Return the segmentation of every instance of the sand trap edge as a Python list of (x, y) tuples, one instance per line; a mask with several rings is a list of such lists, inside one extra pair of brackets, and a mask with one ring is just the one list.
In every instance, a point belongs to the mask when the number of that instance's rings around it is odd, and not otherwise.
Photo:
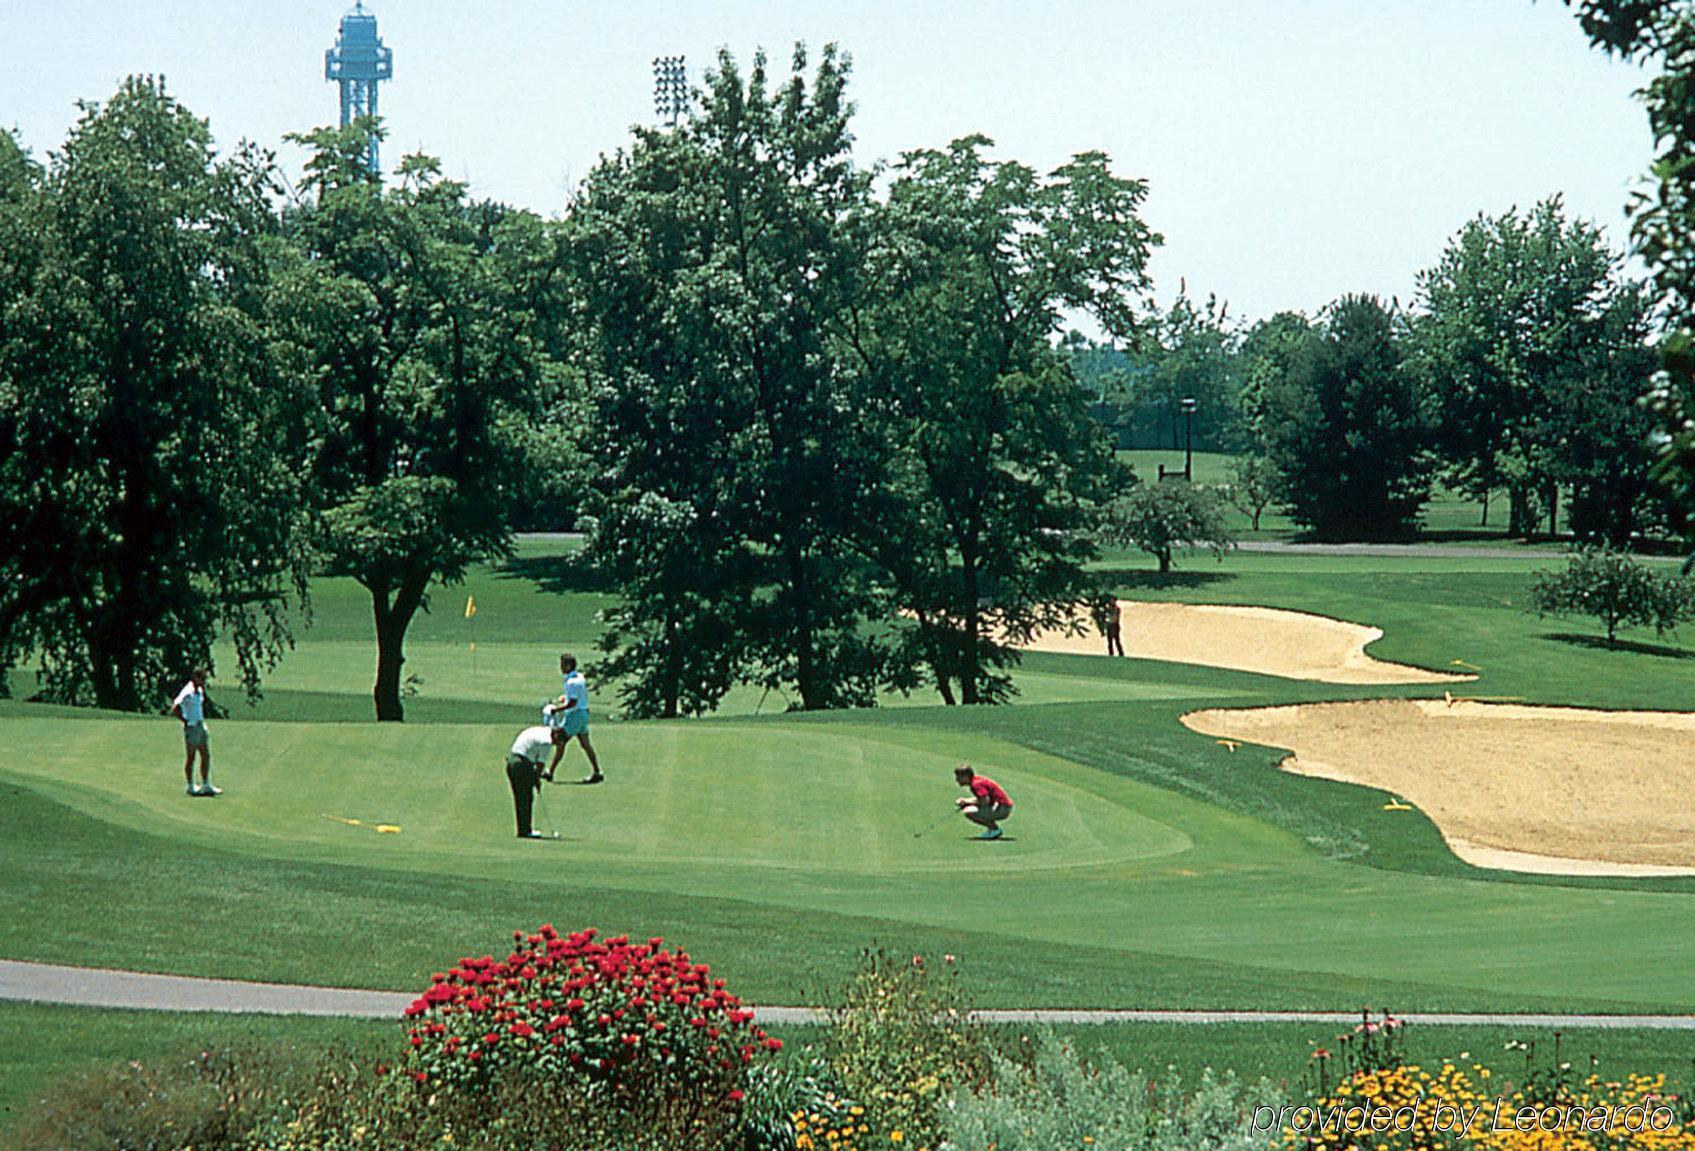
[[(1198, 725), (1208, 716), (1222, 720), (1234, 715), (1270, 716), (1279, 713), (1293, 713), (1302, 708), (1340, 708), (1392, 704), (1411, 705), (1430, 717), (1482, 717), (1553, 722), (1598, 722), (1695, 732), (1695, 713), (1592, 709), (1556, 705), (1496, 704), (1463, 700), (1385, 698), (1368, 700), (1324, 701), (1243, 708), (1202, 708), (1179, 716), (1183, 726), (1200, 735), (1250, 743), (1239, 731), (1209, 730)], [(1549, 855), (1488, 846), (1452, 835), (1426, 811), (1454, 856), (1476, 868), (1552, 876), (1647, 878), (1695, 876), (1695, 866), (1632, 863)], [(1292, 752), (1279, 761), (1278, 768), (1291, 775), (1353, 784), (1390, 795), (1381, 785), (1352, 777), (1346, 770), (1327, 762), (1300, 758)]]
[[(1379, 659), (1365, 649), (1385, 635), (1381, 628), (1325, 615), (1259, 605), (1203, 604), (1122, 599), (1117, 602), (1125, 614), (1125, 633), (1129, 638), (1127, 654), (1136, 658), (1220, 668), (1300, 681), (1352, 685), (1451, 684), (1475, 681), (1475, 674), (1443, 672)], [(1214, 653), (1237, 649), (1228, 643), (1202, 644), (1198, 647), (1148, 647), (1137, 635), (1135, 615), (1147, 612), (1187, 615), (1202, 621), (1227, 621), (1249, 629), (1258, 624), (1311, 628), (1344, 639), (1341, 657), (1319, 663), (1255, 658), (1220, 658)], [(1079, 621), (1082, 630), (1074, 633), (1052, 628), (1021, 648), (1025, 651), (1086, 655), (1105, 658), (1104, 640), (1091, 621)]]

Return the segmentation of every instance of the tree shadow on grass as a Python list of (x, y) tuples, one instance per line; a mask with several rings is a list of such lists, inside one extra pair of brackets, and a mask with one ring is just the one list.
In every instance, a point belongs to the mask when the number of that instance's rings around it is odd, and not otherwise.
[(1143, 568), (1100, 568), (1091, 572), (1101, 583), (1123, 589), (1170, 589), (1177, 588), (1192, 589), (1239, 579), (1236, 573), (1209, 571), (1177, 570), (1165, 574)]
[(575, 592), (611, 592), (616, 590), (616, 583), (607, 573), (597, 570), (579, 555), (567, 556), (516, 557), (501, 564), (496, 570), (499, 578), (526, 579), (537, 584), (542, 590), (555, 594)]
[(1620, 652), (1684, 660), (1695, 659), (1695, 650), (1667, 645), (1626, 640), (1619, 640), (1610, 644), (1604, 636), (1581, 635), (1569, 633), (1544, 633), (1541, 638), (1580, 647), (1603, 651)]

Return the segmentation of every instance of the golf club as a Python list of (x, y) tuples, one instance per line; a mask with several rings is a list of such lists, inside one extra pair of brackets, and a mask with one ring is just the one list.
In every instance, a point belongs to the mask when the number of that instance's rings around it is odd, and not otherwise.
[(938, 827), (952, 817), (952, 813), (948, 813), (914, 834), (915, 839), (919, 838)]
[(550, 839), (557, 840), (561, 839), (560, 833), (556, 830), (550, 815), (545, 799), (545, 790), (538, 788), (536, 794), (537, 805), (543, 821), (547, 824), (548, 835)]

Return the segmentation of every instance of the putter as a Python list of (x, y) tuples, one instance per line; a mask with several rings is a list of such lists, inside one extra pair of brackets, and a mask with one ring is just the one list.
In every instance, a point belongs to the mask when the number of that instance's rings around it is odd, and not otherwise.
[(952, 818), (951, 814), (943, 816), (930, 825), (915, 833), (913, 837), (917, 839), (940, 826), (945, 822)]
[(538, 809), (548, 829), (548, 837), (553, 840), (561, 840), (560, 833), (556, 830), (550, 815), (545, 799), (545, 790), (538, 789), (536, 795)]

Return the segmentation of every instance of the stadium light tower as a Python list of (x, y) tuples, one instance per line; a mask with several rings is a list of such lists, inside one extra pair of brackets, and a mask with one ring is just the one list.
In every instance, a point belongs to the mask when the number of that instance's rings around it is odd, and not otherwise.
[(653, 60), (655, 113), (658, 119), (674, 128), (687, 109), (688, 97), (688, 86), (684, 55), (658, 57)]
[[(392, 51), (379, 40), (376, 17), (364, 11), (362, 0), (357, 0), (355, 8), (342, 17), (336, 45), (325, 53), (325, 79), (340, 84), (340, 124), (345, 127), (358, 117), (378, 117), (378, 84), (392, 77)], [(381, 174), (377, 141), (373, 137), (368, 148), (367, 165), (374, 174)]]

